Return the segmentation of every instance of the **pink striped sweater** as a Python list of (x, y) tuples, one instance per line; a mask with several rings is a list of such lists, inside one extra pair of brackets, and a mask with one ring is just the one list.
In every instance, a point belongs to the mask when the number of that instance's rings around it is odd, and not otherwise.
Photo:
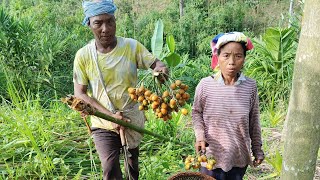
[(227, 172), (233, 167), (244, 167), (249, 164), (252, 165), (251, 154), (251, 149), (254, 157), (263, 158), (264, 154), (261, 148), (262, 144), (260, 123), (259, 116), (259, 102), (256, 84), (255, 81), (242, 75), (241, 77), (241, 81), (232, 86), (224, 85), (223, 81), (219, 81), (219, 77), (206, 77), (201, 80), (196, 89), (192, 111), (192, 117), (196, 139), (198, 141), (206, 141), (209, 145), (207, 148), (207, 156), (213, 156), (217, 162), (215, 168), (220, 168)]

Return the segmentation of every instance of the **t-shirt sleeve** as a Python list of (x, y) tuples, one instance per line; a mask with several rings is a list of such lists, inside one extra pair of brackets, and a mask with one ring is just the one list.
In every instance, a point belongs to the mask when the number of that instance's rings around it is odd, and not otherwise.
[(82, 85), (88, 85), (88, 77), (87, 73), (85, 69), (86, 66), (85, 65), (84, 57), (80, 54), (82, 54), (80, 49), (76, 54), (74, 61), (73, 72), (73, 82)]
[(153, 64), (156, 59), (156, 57), (151, 53), (139, 42), (137, 42), (136, 52), (136, 56), (137, 64), (138, 69), (148, 69)]

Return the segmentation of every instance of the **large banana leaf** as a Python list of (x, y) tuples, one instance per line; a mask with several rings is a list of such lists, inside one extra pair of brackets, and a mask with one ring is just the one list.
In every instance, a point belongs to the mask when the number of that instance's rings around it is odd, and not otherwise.
[(165, 57), (165, 59), (170, 67), (174, 67), (178, 65), (181, 61), (181, 59), (180, 55), (179, 55), (175, 53), (171, 53), (171, 54)]
[(175, 41), (173, 35), (168, 35), (166, 39), (167, 45), (170, 52), (173, 53), (175, 52)]
[(257, 80), (260, 94), (263, 104), (267, 104), (267, 100), (274, 96), (278, 96), (275, 98), (287, 99), (289, 95), (289, 92), (291, 84), (293, 65), (294, 60), (297, 48), (297, 35), (293, 29), (289, 28), (268, 28), (265, 33), (262, 37), (253, 39), (253, 43), (255, 47), (253, 52), (248, 55), (246, 63), (246, 74), (251, 77)]
[(154, 32), (153, 36), (151, 40), (151, 45), (152, 53), (159, 59), (162, 52), (163, 44), (163, 23), (161, 19), (159, 20), (158, 20), (155, 26)]

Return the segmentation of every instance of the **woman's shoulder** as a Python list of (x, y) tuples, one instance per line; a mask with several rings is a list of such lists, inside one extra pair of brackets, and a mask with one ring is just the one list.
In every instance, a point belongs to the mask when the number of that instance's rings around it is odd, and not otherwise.
[(247, 89), (251, 89), (253, 93), (254, 91), (256, 94), (257, 90), (257, 83), (255, 79), (250, 78), (246, 76), (245, 75), (246, 80), (241, 83), (245, 86), (240, 86), (243, 88)]
[(209, 77), (205, 77), (201, 79), (200, 80), (198, 84), (198, 86), (204, 86), (205, 87), (209, 84), (213, 82), (213, 76), (207, 76)]
[(246, 75), (245, 78), (246, 80), (245, 81), (249, 84), (257, 86), (256, 85), (256, 80), (248, 77)]
[(213, 74), (212, 76), (208, 76), (201, 79), (200, 82), (201, 83), (205, 83), (212, 82), (212, 81), (214, 77)]

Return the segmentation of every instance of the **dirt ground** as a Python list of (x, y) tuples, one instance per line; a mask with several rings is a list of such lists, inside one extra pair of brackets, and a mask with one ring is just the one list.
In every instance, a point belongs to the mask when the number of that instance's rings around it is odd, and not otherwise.
[[(258, 167), (260, 168), (252, 169), (248, 168), (248, 172), (244, 178), (244, 179), (251, 180), (258, 180), (263, 178), (263, 177), (268, 175), (274, 172), (272, 166), (265, 162), (265, 161)], [(270, 145), (270, 150), (275, 149), (281, 145), (281, 132), (279, 129), (275, 128), (266, 128), (262, 130), (265, 131), (268, 133), (268, 139), (266, 139), (268, 145)], [(316, 168), (315, 175), (313, 180), (320, 180), (320, 158), (318, 157), (317, 165)], [(269, 178), (272, 179), (278, 179), (276, 178)]]

